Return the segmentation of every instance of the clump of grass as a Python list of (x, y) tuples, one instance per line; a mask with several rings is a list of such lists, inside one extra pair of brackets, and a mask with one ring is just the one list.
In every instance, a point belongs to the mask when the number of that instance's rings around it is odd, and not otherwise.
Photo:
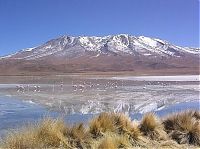
[(119, 135), (123, 135), (128, 137), (134, 142), (138, 140), (139, 136), (141, 136), (140, 129), (139, 131), (138, 125), (135, 124), (137, 123), (132, 123), (132, 122), (129, 117), (123, 114), (109, 113), (111, 114), (105, 113), (101, 113), (97, 118), (93, 119), (90, 123), (90, 132), (94, 138), (102, 137), (106, 132), (113, 132)]
[(95, 138), (102, 137), (103, 136), (105, 132), (114, 132), (116, 129), (116, 127), (115, 127), (112, 114), (104, 113), (101, 114), (96, 118), (91, 121), (89, 125), (89, 131), (92, 135), (94, 139)]
[(139, 128), (139, 124), (137, 122), (133, 122), (133, 124), (130, 130), (129, 135), (129, 139), (130, 143), (134, 146), (138, 146), (142, 147), (143, 145), (143, 147), (147, 145), (148, 141), (146, 138), (144, 138), (142, 133)]
[(120, 136), (116, 137), (115, 141), (117, 146), (117, 148), (131, 148), (132, 146), (131, 142), (130, 142), (128, 137), (127, 139), (127, 137), (123, 135), (118, 135)]
[(132, 128), (132, 123), (129, 117), (123, 114), (114, 114), (112, 115), (114, 122), (115, 127), (116, 125), (116, 130), (118, 134), (125, 134), (129, 132)]
[(115, 148), (113, 149), (122, 148), (132, 148), (132, 146), (129, 140), (126, 136), (122, 135), (119, 135), (115, 133), (109, 132), (111, 133), (106, 133), (104, 136), (104, 137), (97, 141), (98, 143), (97, 147), (93, 147), (96, 148), (103, 148), (108, 149), (112, 148), (110, 149)]
[(68, 131), (66, 136), (67, 136), (71, 146), (75, 148), (80, 148), (89, 147), (90, 145), (89, 146), (90, 135), (84, 127), (82, 122), (81, 124), (77, 124), (75, 125), (70, 129)]
[[(155, 147), (157, 145), (157, 148), (168, 149), (188, 149), (189, 147), (189, 146), (183, 145), (178, 144), (176, 141), (172, 140), (165, 140), (167, 141), (163, 141), (158, 144), (157, 142), (156, 145), (154, 144), (153, 143), (155, 149)], [(190, 147), (190, 149), (194, 148), (190, 146)]]
[(187, 113), (193, 117), (197, 120), (200, 120), (200, 111), (192, 110), (187, 111), (185, 112)]
[(58, 147), (62, 144), (68, 144), (68, 141), (65, 135), (68, 129), (64, 123), (64, 121), (58, 119), (54, 120), (49, 118), (46, 118), (39, 124), (37, 130), (36, 129), (37, 134), (37, 138), (38, 138), (41, 144), (45, 144), (42, 146), (47, 146), (47, 147), (51, 146), (54, 147)]
[(147, 113), (143, 118), (141, 122), (139, 127), (141, 132), (146, 136), (153, 140), (165, 140), (167, 139), (167, 135), (165, 131), (164, 132), (164, 127), (162, 123), (155, 114), (151, 113)]
[(163, 123), (167, 132), (171, 138), (175, 140), (180, 144), (190, 144), (200, 146), (200, 127), (199, 112), (197, 111), (192, 111), (194, 112), (189, 111), (185, 111), (187, 112), (178, 113), (170, 116), (163, 121)]
[(116, 130), (119, 135), (122, 135), (127, 136), (132, 143), (133, 144), (137, 144), (138, 141), (142, 134), (141, 133), (138, 127), (138, 123), (134, 122), (132, 122), (130, 118), (127, 116), (123, 114), (115, 114), (113, 116), (114, 118), (114, 122), (117, 129)]
[(38, 139), (36, 136), (36, 132), (35, 132), (34, 128), (30, 127), (26, 127), (28, 128), (18, 131), (20, 130), (13, 132), (9, 133), (7, 137), (6, 137), (4, 141), (6, 143), (2, 146), (5, 148), (12, 149), (20, 149), (33, 148), (37, 145)]
[(127, 116), (123, 114), (109, 113), (103, 113), (91, 120), (88, 127), (84, 127), (83, 123), (79, 124), (76, 124), (70, 127), (64, 123), (64, 121), (60, 119), (52, 119), (47, 117), (37, 124), (28, 126), (16, 132), (12, 132), (4, 139), (4, 143), (3, 147), (7, 149), (37, 149), (44, 148), (49, 149), (56, 148), (60, 149), (64, 148), (73, 149), (77, 148), (84, 149), (88, 148), (93, 149), (99, 148), (100, 149), (133, 148), (182, 148), (194, 148), (200, 146), (200, 126), (199, 111), (189, 111), (181, 113), (172, 115), (162, 121), (152, 113), (146, 114), (140, 122), (133, 121)]
[(11, 133), (5, 140), (5, 148), (17, 149), (36, 148), (56, 147), (65, 146), (69, 146), (67, 138), (64, 136), (67, 129), (67, 128), (62, 120), (57, 120), (59, 119), (53, 120), (49, 118), (45, 118), (41, 123), (29, 126), (28, 127), (15, 133)]
[[(96, 118), (91, 121), (89, 130), (93, 137), (94, 138), (100, 138), (104, 136), (105, 136), (105, 134), (109, 132), (114, 133), (120, 136), (121, 135), (125, 136), (129, 141), (129, 143), (130, 143), (136, 146), (137, 145), (139, 144), (139, 140), (141, 136), (141, 133), (139, 129), (137, 124), (132, 122), (130, 118), (127, 116), (123, 114), (109, 113), (111, 114), (106, 113), (102, 113)], [(119, 138), (118, 140), (120, 140)]]
[(117, 147), (117, 146), (114, 139), (111, 137), (105, 137), (101, 142), (99, 146), (98, 145), (98, 149), (116, 149)]

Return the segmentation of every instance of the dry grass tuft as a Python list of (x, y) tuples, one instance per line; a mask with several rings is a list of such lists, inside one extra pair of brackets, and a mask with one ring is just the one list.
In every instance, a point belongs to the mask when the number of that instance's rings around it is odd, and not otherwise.
[[(176, 141), (172, 140), (168, 140), (166, 141), (161, 142), (158, 144), (158, 148), (165, 149), (187, 149), (190, 147), (187, 146), (178, 144)], [(191, 149), (192, 149), (191, 145), (190, 148)]]
[(139, 127), (141, 132), (146, 136), (148, 136), (150, 139), (155, 140), (165, 140), (167, 139), (167, 135), (161, 122), (153, 113), (149, 113), (145, 115), (144, 116), (141, 122)]
[(154, 114), (150, 113), (146, 114), (141, 121), (142, 122), (131, 121), (129, 117), (123, 114), (107, 113), (103, 113), (89, 122), (89, 127), (85, 128), (83, 124), (77, 124), (70, 127), (66, 126), (63, 120), (59, 119), (52, 119), (47, 117), (38, 124), (28, 126), (16, 132), (11, 133), (4, 139), (4, 143), (3, 147), (7, 149), (44, 149), (42, 148), (51, 149), (56, 148), (60, 149), (64, 148), (73, 149), (87, 149), (85, 148), (93, 149), (100, 148), (98, 149), (135, 148), (169, 148), (173, 149), (180, 148), (182, 149), (187, 148), (191, 148), (200, 147), (200, 128), (199, 111), (188, 111), (186, 112), (172, 115), (162, 121), (157, 118)]
[(105, 137), (101, 142), (99, 146), (98, 145), (98, 149), (117, 149), (117, 146), (114, 139), (111, 137)]
[(190, 112), (192, 111), (187, 111), (185, 112), (179, 113), (168, 117), (168, 118), (163, 121), (163, 123), (167, 132), (171, 138), (175, 140), (180, 144), (190, 144), (200, 146), (200, 120), (199, 122), (198, 116), (199, 112), (198, 111)]
[(129, 135), (129, 139), (132, 145), (135, 146), (144, 146), (144, 143), (147, 143), (147, 140), (143, 137), (138, 125), (138, 123), (134, 122), (130, 130)]
[(4, 148), (13, 149), (20, 149), (33, 148), (37, 145), (38, 139), (36, 136), (36, 133), (32, 127), (28, 128), (28, 126), (26, 129), (20, 130), (20, 133), (19, 130), (14, 132), (12, 132), (6, 137), (4, 141), (5, 143)]
[(127, 116), (123, 114), (112, 114), (112, 116), (114, 121), (115, 127), (116, 125), (116, 130), (118, 134), (125, 134), (129, 132), (132, 127), (132, 123), (130, 118)]
[(200, 120), (200, 111), (194, 111), (192, 110), (187, 112), (192, 114), (192, 117), (197, 118), (195, 119)]
[(116, 136), (115, 142), (117, 146), (117, 148), (131, 148), (132, 146), (132, 145), (129, 140), (126, 136), (121, 135), (117, 137)]
[(116, 129), (116, 127), (115, 127), (112, 114), (104, 113), (101, 114), (96, 118), (91, 121), (89, 126), (89, 130), (92, 135), (93, 139), (94, 138), (102, 137), (103, 136), (105, 132), (114, 132)]
[(53, 120), (49, 118), (45, 118), (41, 123), (34, 125), (28, 127), (18, 131), (18, 132), (8, 135), (8, 136), (5, 140), (5, 146), (6, 148), (17, 149), (36, 148), (56, 147), (64, 146), (68, 146), (68, 142), (66, 137), (64, 135), (67, 129), (67, 128), (62, 120)]
[(75, 125), (70, 129), (69, 129), (66, 136), (67, 136), (71, 146), (75, 148), (85, 148), (90, 146), (89, 143), (90, 136), (86, 129), (84, 127), (82, 123), (80, 124)]
[(37, 137), (39, 140), (41, 144), (43, 144), (48, 147), (50, 146), (54, 147), (58, 147), (62, 144), (68, 144), (67, 138), (63, 135), (65, 135), (68, 128), (65, 126), (64, 121), (58, 119), (54, 120), (49, 118), (47, 118), (41, 122), (38, 126), (37, 131)]
[(104, 148), (108, 149), (113, 148), (117, 149), (118, 148), (123, 148), (128, 149), (126, 148), (131, 148), (133, 147), (130, 142), (128, 138), (126, 136), (120, 135), (113, 133), (106, 133), (104, 136), (104, 138), (100, 139), (98, 143), (98, 147), (96, 148)]

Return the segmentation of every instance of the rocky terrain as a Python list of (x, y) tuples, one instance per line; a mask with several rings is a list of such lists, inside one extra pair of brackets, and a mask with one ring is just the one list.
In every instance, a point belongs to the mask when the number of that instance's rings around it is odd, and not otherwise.
[(146, 74), (154, 72), (158, 74), (162, 74), (166, 73), (171, 74), (199, 74), (199, 49), (184, 47), (180, 47), (163, 40), (141, 36), (138, 37), (125, 34), (120, 34), (118, 35), (113, 35), (101, 37), (90, 36), (92, 37), (82, 36), (75, 37), (69, 36), (63, 36), (56, 39), (53, 39), (37, 47), (24, 49), (12, 54), (0, 58), (0, 75), (12, 75), (37, 74), (37, 75), (54, 73), (56, 74), (82, 72), (109, 72), (130, 71), (138, 74)]

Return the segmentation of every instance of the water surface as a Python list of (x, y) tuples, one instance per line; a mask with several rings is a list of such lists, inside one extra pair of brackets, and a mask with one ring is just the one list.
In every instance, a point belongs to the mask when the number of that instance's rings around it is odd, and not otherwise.
[[(92, 118), (98, 114), (65, 114), (53, 111), (50, 111), (46, 108), (41, 106), (34, 103), (22, 101), (22, 100), (12, 97), (0, 96), (0, 136), (2, 137), (7, 134), (6, 133), (29, 123), (34, 123), (46, 116), (50, 117), (55, 118), (61, 117), (64, 118), (67, 124), (71, 124), (78, 123), (82, 122), (86, 124)], [(159, 116), (164, 116), (169, 114), (175, 112), (183, 111), (187, 109), (199, 110), (200, 106), (200, 102), (198, 101), (194, 101), (196, 102), (185, 102), (176, 104), (162, 109), (152, 110), (152, 112), (154, 112)], [(143, 114), (141, 113), (130, 113), (130, 117), (133, 119), (140, 120)]]

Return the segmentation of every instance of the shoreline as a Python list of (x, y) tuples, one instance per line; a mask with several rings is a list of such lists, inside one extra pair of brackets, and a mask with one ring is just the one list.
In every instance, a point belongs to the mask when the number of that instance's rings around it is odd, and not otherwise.
[(152, 113), (148, 113), (144, 115), (140, 121), (131, 120), (128, 116), (121, 113), (102, 113), (92, 118), (87, 125), (80, 123), (72, 125), (69, 125), (64, 122), (62, 118), (53, 118), (47, 117), (43, 119), (36, 123), (32, 123), (27, 126), (23, 126), (17, 131), (13, 131), (6, 137), (2, 138), (3, 143), (0, 142), (0, 146), (6, 148), (10, 148), (23, 149), (24, 147), (29, 148), (89, 148), (93, 149), (100, 148), (112, 149), (121, 148), (158, 148), (173, 149), (177, 148), (181, 149), (185, 149), (189, 148), (194, 149), (200, 147), (200, 111), (191, 110), (170, 114), (164, 118), (160, 118), (156, 115)]

